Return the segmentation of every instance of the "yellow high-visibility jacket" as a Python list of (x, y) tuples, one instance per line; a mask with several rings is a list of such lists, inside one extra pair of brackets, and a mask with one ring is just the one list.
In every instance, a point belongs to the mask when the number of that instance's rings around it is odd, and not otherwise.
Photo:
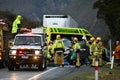
[(64, 48), (64, 44), (62, 40), (56, 40), (52, 47), (52, 51), (55, 52), (53, 51), (58, 52), (63, 52)]
[(21, 20), (17, 18), (13, 23), (12, 26), (12, 33), (17, 33), (18, 28), (18, 24), (19, 26), (21, 24)]

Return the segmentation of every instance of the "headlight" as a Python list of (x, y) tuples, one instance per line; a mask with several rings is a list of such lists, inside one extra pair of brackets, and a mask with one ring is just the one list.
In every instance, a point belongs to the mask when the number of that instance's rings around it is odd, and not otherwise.
[(40, 51), (36, 50), (35, 53), (35, 55), (39, 55), (40, 53)]
[(14, 55), (16, 55), (17, 51), (16, 50), (12, 50), (11, 54)]

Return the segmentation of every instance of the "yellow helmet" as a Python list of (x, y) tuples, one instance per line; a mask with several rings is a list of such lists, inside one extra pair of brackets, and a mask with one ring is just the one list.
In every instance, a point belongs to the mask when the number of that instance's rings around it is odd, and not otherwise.
[(78, 41), (78, 38), (76, 37), (74, 37), (74, 41)]
[(90, 40), (93, 41), (96, 39), (93, 37), (91, 37)]
[(97, 37), (96, 40), (101, 40), (101, 37)]
[(52, 48), (52, 46), (48, 46), (48, 50), (51, 50)]
[(56, 37), (57, 40), (61, 39), (61, 37), (62, 36), (58, 35)]
[(22, 16), (21, 15), (17, 15), (17, 19), (22, 19)]

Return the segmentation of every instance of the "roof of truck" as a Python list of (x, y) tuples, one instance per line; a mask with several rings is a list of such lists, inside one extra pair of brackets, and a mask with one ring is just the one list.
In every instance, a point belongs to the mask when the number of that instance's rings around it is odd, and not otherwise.
[(30, 33), (27, 33), (23, 34), (18, 34), (15, 36), (42, 36), (42, 35)]

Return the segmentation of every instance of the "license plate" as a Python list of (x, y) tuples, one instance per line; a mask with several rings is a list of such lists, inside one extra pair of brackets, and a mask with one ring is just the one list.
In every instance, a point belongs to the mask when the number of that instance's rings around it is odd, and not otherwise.
[(24, 59), (28, 59), (30, 57), (26, 56), (22, 56), (21, 58)]

